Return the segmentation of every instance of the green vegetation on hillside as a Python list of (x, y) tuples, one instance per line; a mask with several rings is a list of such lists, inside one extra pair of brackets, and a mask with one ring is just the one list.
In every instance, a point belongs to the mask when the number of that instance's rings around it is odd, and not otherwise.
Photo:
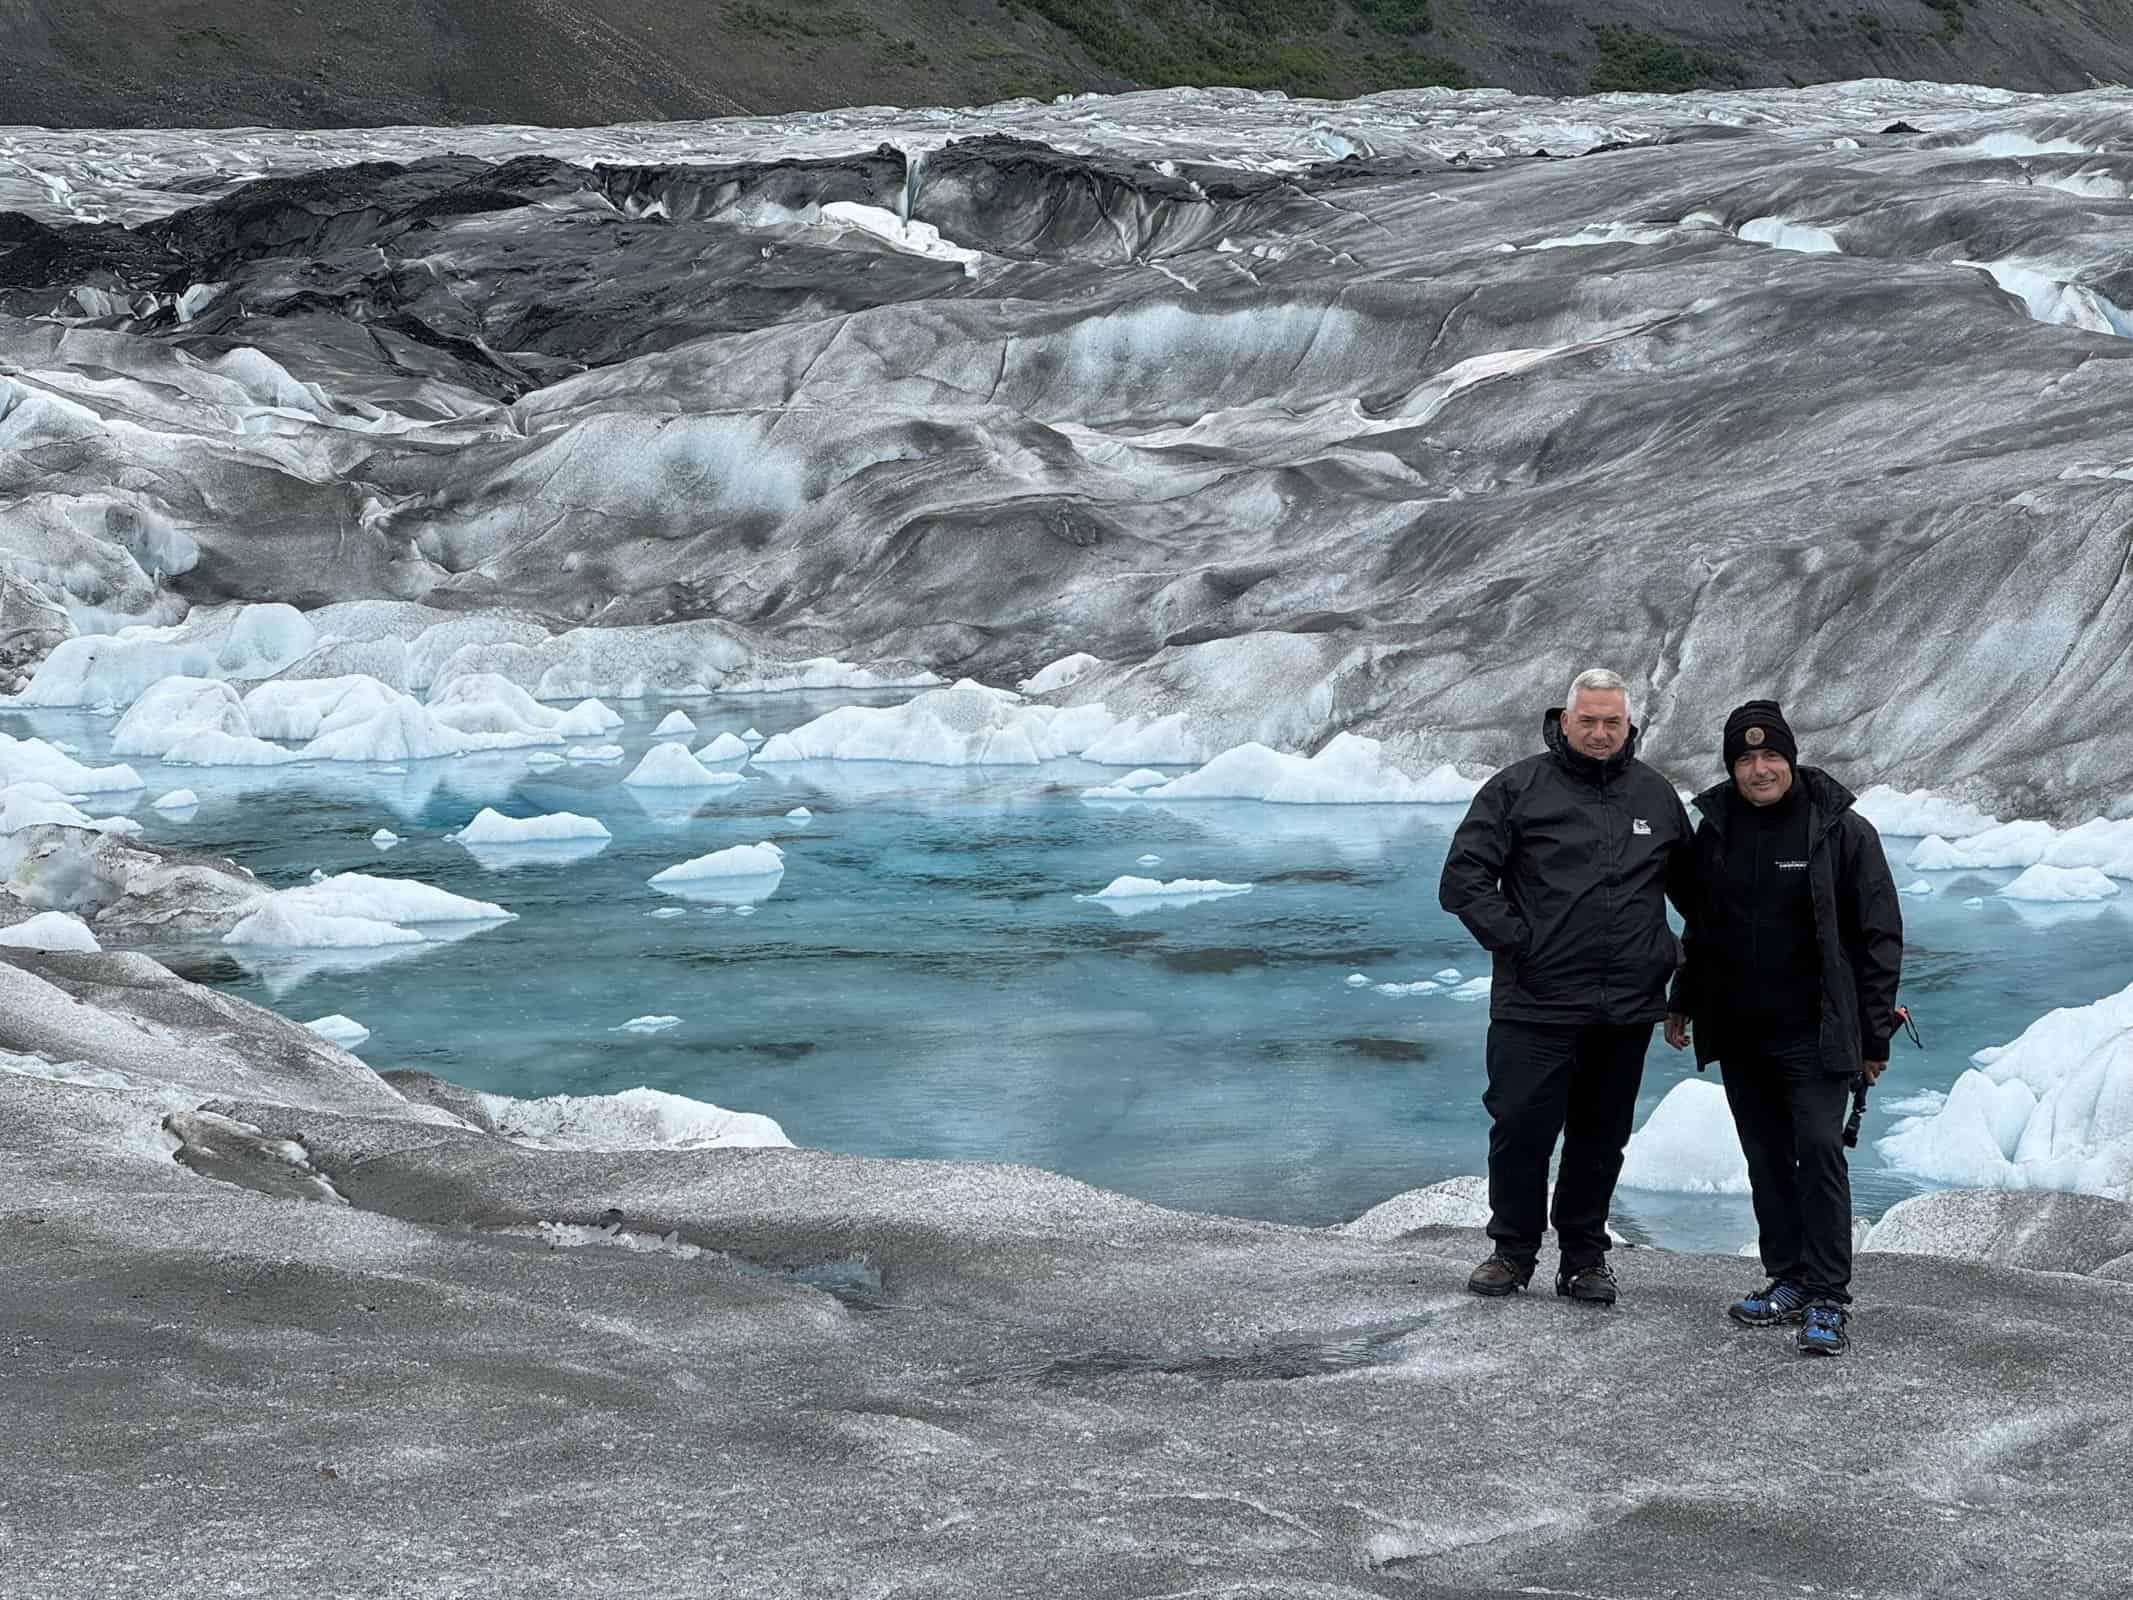
[(1590, 92), (1677, 93), (1700, 88), (1741, 86), (1749, 76), (1738, 64), (1699, 49), (1621, 25), (1589, 25), (1600, 58), (1591, 73)]
[[(1333, 0), (1207, 0), (1197, 7), (1180, 0), (1159, 0), (1130, 10), (1112, 0), (1015, 0), (1014, 9), (1025, 8), (1069, 33), (1098, 66), (1144, 86), (1223, 85), (1323, 96), (1432, 85), (1464, 87), (1469, 77), (1458, 63), (1410, 48), (1358, 50), (1327, 42), (1340, 8)], [(1428, 0), (1359, 0), (1350, 8), (1376, 31), (1391, 35), (1428, 31), (1431, 22)]]

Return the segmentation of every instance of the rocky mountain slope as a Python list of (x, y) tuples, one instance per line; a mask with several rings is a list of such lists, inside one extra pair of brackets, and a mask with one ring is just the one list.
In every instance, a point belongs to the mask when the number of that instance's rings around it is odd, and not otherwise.
[(657, 0), (369, 0), (272, 8), (271, 17), (238, 0), (9, 0), (0, 7), (0, 122), (67, 126), (311, 126), (525, 122), (560, 126), (769, 113), (852, 104), (977, 104), (1017, 95), (1217, 83), (1325, 96), (1431, 84), (1487, 84), (1544, 94), (1796, 84), (1872, 76), (1974, 82), (2030, 90), (2068, 90), (2133, 79), (2133, 9), (2121, 0), (1728, 0), (1708, 5), (1651, 0), (1166, 0), (1150, 6), (1107, 0), (720, 0), (701, 6)]

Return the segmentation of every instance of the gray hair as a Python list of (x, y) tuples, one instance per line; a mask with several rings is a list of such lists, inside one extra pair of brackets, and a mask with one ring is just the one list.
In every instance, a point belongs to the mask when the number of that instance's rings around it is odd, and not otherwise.
[(1626, 713), (1630, 708), (1627, 683), (1619, 674), (1605, 668), (1592, 668), (1580, 672), (1573, 678), (1565, 702), (1566, 707), (1573, 704), (1579, 691), (1616, 691), (1624, 695)]

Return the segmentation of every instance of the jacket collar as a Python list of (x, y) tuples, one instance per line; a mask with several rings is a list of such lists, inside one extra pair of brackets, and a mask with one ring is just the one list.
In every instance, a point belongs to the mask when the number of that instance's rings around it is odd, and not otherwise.
[[(1854, 794), (1840, 782), (1821, 769), (1801, 766), (1795, 768), (1795, 780), (1801, 787), (1808, 812), (1808, 837), (1810, 850), (1855, 802)], [(1723, 833), (1726, 826), (1729, 796), (1734, 786), (1729, 778), (1696, 795), (1692, 803), (1716, 832)]]
[(1564, 707), (1555, 707), (1545, 712), (1543, 720), (1543, 739), (1547, 748), (1559, 765), (1574, 776), (1598, 784), (1620, 775), (1635, 761), (1639, 731), (1633, 722), (1630, 727), (1629, 735), (1622, 749), (1604, 761), (1596, 759), (1574, 749), (1561, 730), (1560, 722)]

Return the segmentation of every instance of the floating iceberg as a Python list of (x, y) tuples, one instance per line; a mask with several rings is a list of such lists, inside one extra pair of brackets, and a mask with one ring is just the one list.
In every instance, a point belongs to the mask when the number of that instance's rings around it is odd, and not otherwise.
[(275, 744), (246, 735), (236, 735), (207, 727), (189, 732), (173, 743), (163, 753), (162, 758), (168, 765), (262, 767), (284, 765), (303, 760), (304, 756)]
[(352, 1050), (370, 1037), (371, 1030), (343, 1014), (333, 1014), (304, 1024), (309, 1030), (341, 1048)]
[(806, 806), (796, 806), (784, 814), (787, 819), (798, 822), (805, 822), (811, 820), (813, 814)]
[(1715, 1194), (1748, 1194), (1750, 1187), (1747, 1166), (1728, 1102), (1721, 1086), (1695, 1077), (1678, 1081), (1629, 1140), (1619, 1182), (1632, 1189)]
[(1974, 808), (1924, 790), (1901, 792), (1886, 784), (1874, 784), (1857, 797), (1854, 808), (1884, 836), (1956, 839), (1986, 832), (2000, 825), (1997, 819)]
[(716, 787), (737, 784), (743, 781), (737, 773), (708, 771), (681, 743), (662, 743), (652, 747), (632, 772), (622, 780), (625, 785), (633, 787), (671, 789)]
[(174, 746), (196, 733), (215, 732), (238, 738), (253, 739), (255, 732), (238, 693), (227, 681), (181, 676), (161, 679), (146, 690), (113, 729), (111, 748), (112, 755), (161, 758)]
[(697, 732), (697, 725), (684, 711), (676, 710), (667, 715), (653, 730), (654, 738), (685, 737)]
[(651, 1034), (668, 1030), (678, 1025), (681, 1020), (679, 1016), (666, 1014), (654, 1015), (649, 1014), (632, 1018), (609, 1031), (623, 1031), (639, 1034)]
[(596, 819), (567, 812), (559, 812), (524, 818), (510, 817), (485, 807), (456, 835), (462, 845), (510, 846), (585, 840), (607, 841), (612, 837), (609, 830)]
[(193, 809), (199, 804), (198, 796), (191, 788), (181, 788), (167, 792), (150, 803), (153, 809), (168, 812)]
[(606, 764), (620, 761), (625, 753), (622, 746), (610, 744), (574, 747), (566, 752), (566, 759), (573, 763)]
[(0, 928), (0, 946), (52, 952), (98, 952), (102, 947), (81, 918), (57, 911), (43, 911), (13, 925)]
[(514, 914), (494, 904), (459, 896), (423, 883), (347, 872), (267, 895), (224, 936), (224, 944), (304, 949), (353, 949), (424, 942), (425, 935), (416, 929), (423, 924), (463, 925), (512, 919)]
[(142, 832), (141, 824), (124, 817), (93, 818), (70, 803), (59, 790), (46, 783), (26, 781), (0, 786), (0, 836), (10, 835), (27, 828), (45, 825), (58, 825), (121, 835)]
[(1937, 1111), (1900, 1124), (1876, 1146), (1889, 1164), (1941, 1183), (1971, 1187), (2077, 1190), (2133, 1199), (2133, 1011), (2133, 986), (2090, 1005), (2049, 1011), (2009, 1044), (1976, 1053)]
[(125, 764), (93, 769), (77, 762), (42, 740), (34, 738), (20, 740), (0, 732), (0, 787), (29, 783), (43, 784), (68, 795), (90, 795), (138, 789), (144, 786), (135, 770)]
[(1189, 800), (1240, 799), (1293, 804), (1465, 804), (1481, 788), (1480, 781), (1462, 777), (1453, 765), (1441, 765), (1417, 780), (1386, 761), (1379, 741), (1344, 732), (1335, 736), (1317, 755), (1308, 758), (1279, 752), (1258, 743), (1247, 743), (1224, 752), (1193, 773), (1146, 787), (1109, 785), (1085, 791), (1089, 799)]
[(2020, 821), (1999, 825), (1979, 834), (1952, 841), (1937, 835), (1925, 837), (1908, 858), (1909, 865), (1921, 871), (1980, 870), (2045, 866), (2061, 869), (2091, 868), (2113, 878), (2133, 878), (2133, 819), (2096, 819), (2063, 832), (2042, 821)]
[(694, 754), (700, 762), (729, 762), (747, 759), (751, 753), (749, 744), (729, 731), (722, 731)]
[(1116, 878), (1103, 889), (1083, 898), (1094, 899), (1119, 899), (1149, 897), (1215, 896), (1249, 892), (1252, 886), (1248, 884), (1235, 884), (1213, 879), (1181, 879), (1161, 881), (1136, 876), (1126, 875)]
[(400, 842), (400, 836), (384, 828), (380, 828), (370, 836), (370, 842), (378, 849), (385, 850)]
[(260, 908), (241, 919), (222, 939), (225, 945), (258, 946), (281, 949), (365, 949), (378, 946), (424, 943), (422, 933), (381, 919), (324, 912), (272, 897)]
[(724, 879), (764, 878), (782, 874), (784, 869), (783, 852), (777, 844), (766, 842), (734, 846), (682, 862), (662, 870), (647, 881), (654, 886), (665, 886)]
[(1999, 896), (2012, 900), (2049, 903), (2092, 902), (2114, 897), (2120, 893), (2118, 883), (2094, 867), (2061, 868), (2039, 863), (2026, 869), (2016, 878), (1998, 891)]
[(1052, 724), (1062, 714), (1054, 707), (1028, 705), (1019, 695), (964, 679), (948, 688), (922, 694), (902, 705), (891, 707), (844, 706), (767, 741), (754, 758), (760, 764), (806, 760), (889, 761), (948, 766), (991, 765), (1033, 765), (1077, 752), (1055, 738)]
[(199, 608), (173, 626), (131, 625), (110, 634), (89, 634), (60, 642), (38, 668), (19, 703), (37, 707), (130, 705), (155, 684), (170, 677), (257, 679), (268, 677), (314, 649), (318, 636), (304, 614), (283, 603)]

